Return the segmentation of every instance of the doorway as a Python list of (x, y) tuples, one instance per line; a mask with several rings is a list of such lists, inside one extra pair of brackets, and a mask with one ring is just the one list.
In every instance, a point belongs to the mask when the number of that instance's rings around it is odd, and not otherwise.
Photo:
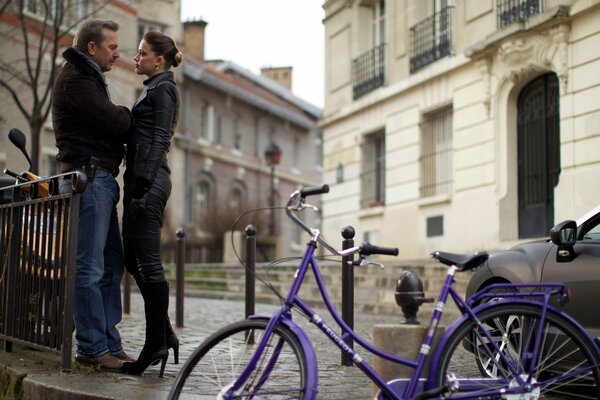
[(518, 121), (517, 125), (518, 145), (518, 198), (519, 238), (546, 237), (554, 223), (554, 188), (558, 183), (560, 172), (560, 147), (559, 90), (558, 77), (553, 72), (537, 78), (528, 84), (521, 92), (518, 99)]

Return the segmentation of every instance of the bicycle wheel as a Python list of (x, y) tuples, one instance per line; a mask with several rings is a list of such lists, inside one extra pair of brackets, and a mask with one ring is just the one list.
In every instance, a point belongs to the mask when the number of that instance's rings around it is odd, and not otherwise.
[[(244, 320), (232, 324), (221, 329), (205, 340), (190, 356), (176, 378), (168, 398), (173, 400), (178, 399), (190, 399), (219, 398), (219, 394), (225, 392), (237, 378), (252, 356), (257, 345), (262, 337), (268, 321), (264, 320)], [(296, 336), (286, 326), (278, 326), (268, 342), (267, 346), (256, 367), (247, 381), (233, 398), (239, 399), (254, 398), (285, 399), (304, 399), (307, 366), (304, 352)]]
[[(458, 384), (458, 390), (453, 393), (447, 393), (448, 397), (463, 395), (467, 392), (474, 395), (481, 392), (481, 397), (500, 397), (499, 390), (518, 386), (515, 376), (519, 375), (526, 380), (529, 376), (528, 371), (533, 371), (532, 388), (524, 398), (557, 398), (563, 395), (594, 399), (599, 399), (600, 372), (597, 366), (600, 358), (589, 338), (567, 319), (553, 311), (548, 311), (540, 331), (540, 306), (525, 304), (503, 304), (480, 311), (477, 315), (481, 322), (478, 327), (473, 321), (467, 320), (455, 331), (442, 352), (436, 369), (435, 382), (437, 387), (450, 383), (451, 380)], [(538, 339), (542, 345), (537, 358), (533, 359), (533, 345)], [(493, 349), (490, 341), (483, 336), (484, 330), (488, 333), (497, 347)], [(541, 337), (537, 338), (537, 331), (541, 333)], [(501, 358), (500, 353), (507, 358)], [(511, 370), (511, 365), (516, 373)]]

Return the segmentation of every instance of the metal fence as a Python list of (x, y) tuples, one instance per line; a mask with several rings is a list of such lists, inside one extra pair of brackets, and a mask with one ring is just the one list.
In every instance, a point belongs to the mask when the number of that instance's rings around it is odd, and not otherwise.
[(18, 184), (0, 189), (0, 197), (12, 200), (0, 205), (0, 338), (5, 341), (4, 351), (12, 351), (12, 343), (21, 344), (41, 350), (59, 353), (62, 357), (62, 367), (70, 370), (71, 364), (73, 321), (73, 298), (79, 204), (79, 194), (74, 191), (67, 193), (59, 193), (58, 183), (65, 178), (81, 182), (83, 177), (76, 172), (42, 179), (38, 181)]
[(497, 25), (499, 30), (514, 23), (527, 21), (531, 17), (541, 13), (543, 8), (543, 4), (542, 0), (497, 0)]
[(385, 81), (385, 51), (386, 43), (374, 47), (361, 55), (352, 61), (352, 73), (353, 99), (357, 99), (362, 96), (384, 85)]
[(447, 6), (410, 28), (410, 72), (414, 73), (432, 63), (453, 53), (453, 24), (454, 6)]

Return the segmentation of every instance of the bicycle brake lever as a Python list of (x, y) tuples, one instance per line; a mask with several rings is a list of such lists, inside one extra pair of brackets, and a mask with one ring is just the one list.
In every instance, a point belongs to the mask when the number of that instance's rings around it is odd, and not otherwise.
[(380, 267), (382, 269), (386, 268), (385, 267), (382, 263), (372, 262), (368, 262), (363, 265), (369, 266), (370, 265)]
[(305, 209), (309, 208), (317, 212), (319, 211), (318, 207), (315, 206), (311, 204), (304, 203), (299, 207), (299, 211), (301, 211)]
[(354, 260), (353, 265), (360, 267), (367, 266), (371, 265), (381, 267), (379, 268), (384, 269), (385, 268), (383, 264), (375, 262), (367, 261), (367, 259), (362, 257), (355, 261)]

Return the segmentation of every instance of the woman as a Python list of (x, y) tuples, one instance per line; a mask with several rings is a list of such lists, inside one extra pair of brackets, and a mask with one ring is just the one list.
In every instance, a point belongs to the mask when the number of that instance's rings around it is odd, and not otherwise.
[(149, 31), (144, 35), (134, 59), (136, 74), (148, 76), (144, 83), (144, 88), (132, 109), (135, 127), (127, 144), (126, 169), (124, 176), (124, 204), (123, 233), (126, 268), (134, 277), (144, 300), (146, 327), (145, 343), (137, 361), (123, 364), (123, 372), (139, 375), (150, 365), (161, 361), (160, 377), (162, 377), (168, 356), (168, 349), (173, 347), (176, 364), (178, 360), (179, 342), (171, 327), (168, 317), (169, 290), (160, 256), (160, 231), (162, 226), (164, 209), (171, 190), (170, 172), (166, 157), (178, 118), (179, 97), (171, 67), (176, 67), (182, 62), (182, 55), (171, 38), (159, 32)]

